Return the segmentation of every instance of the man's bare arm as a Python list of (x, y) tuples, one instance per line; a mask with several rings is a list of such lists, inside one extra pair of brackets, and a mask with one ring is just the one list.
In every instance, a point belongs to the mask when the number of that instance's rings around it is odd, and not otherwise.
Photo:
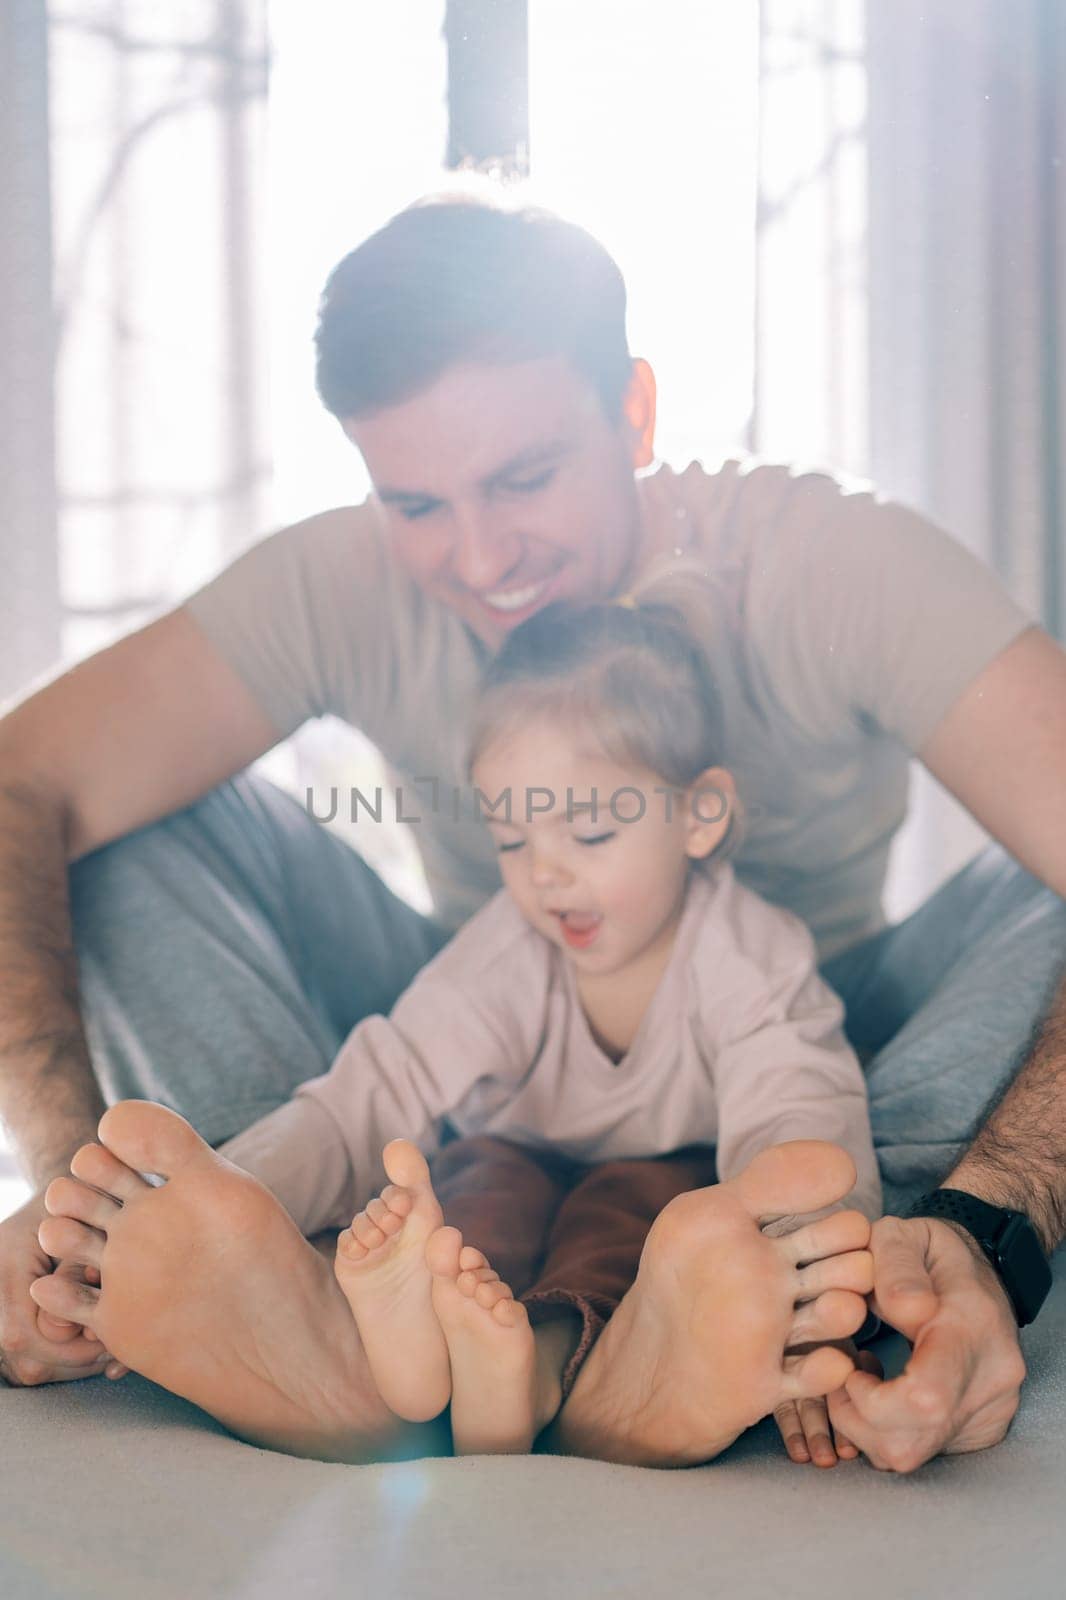
[(1050, 1255), (1066, 1236), (1066, 981), (1062, 982), (1040, 1030), (1034, 1051), (994, 1106), (970, 1146), (944, 1183), (975, 1195), (995, 1205), (1025, 1211)]
[(71, 1151), (94, 1127), (102, 1106), (91, 1076), (78, 1007), (76, 965), (71, 944), (66, 872), (68, 862), (194, 800), (277, 742), (276, 731), (188, 614), (179, 609), (86, 661), (29, 698), (0, 722), (0, 972), (0, 1114), (12, 1133), (32, 1181), (40, 1185), (62, 1168)]
[[(970, 686), (937, 729), (921, 753), (928, 768), (1019, 861), (1061, 896), (1066, 897), (1066, 833), (1062, 826), (1062, 806), (1066, 788), (1066, 654), (1043, 630), (1033, 627), (1000, 654)], [(1066, 1235), (1066, 987), (1063, 983), (1038, 1036), (1037, 1045), (946, 1182), (994, 1203), (1022, 1210), (1030, 1217), (1049, 1252)]]
[(0, 721), (0, 1112), (36, 1193), (14, 1216), (0, 1223), (0, 1356), (6, 1381), (40, 1382), (102, 1370), (106, 1360), (80, 1336), (59, 1344), (43, 1338), (28, 1284), (53, 1267), (37, 1242), (36, 1230), (45, 1213), (41, 1192), (51, 1178), (64, 1171), (76, 1146), (93, 1137), (103, 1105), (93, 1074), (79, 1010), (76, 959), (72, 945), (67, 880), (68, 862), (186, 805), (272, 747), (279, 735), (186, 611), (178, 610), (86, 661), (31, 696)]
[[(857, 1371), (828, 1403), (833, 1422), (877, 1466), (908, 1473), (936, 1454), (986, 1449), (1003, 1438), (1016, 1412), (1025, 1372), (1014, 1315), (1004, 1290), (979, 1248), (965, 1231), (941, 1220), (884, 1218), (872, 1230), (876, 1302), (881, 1314), (914, 1345), (904, 1373), (887, 1383)], [(962, 695), (920, 752), (928, 768), (1019, 861), (1060, 895), (1066, 896), (1066, 840), (1061, 827), (1062, 797), (1066, 790), (1066, 654), (1042, 631), (1034, 627), (1001, 653)], [(1062, 1239), (1066, 1223), (1066, 987), (1063, 983), (1027, 1060), (945, 1181), (990, 1202), (1026, 1212), (1049, 1251)]]
[(91, 1068), (77, 1001), (77, 972), (71, 937), (66, 878), (67, 858), (63, 812), (56, 802), (13, 776), (0, 783), (0, 971), (5, 976), (0, 994), (0, 1115), (19, 1154), (24, 1171), (35, 1190), (65, 1169), (74, 1150), (92, 1134), (104, 1107)]

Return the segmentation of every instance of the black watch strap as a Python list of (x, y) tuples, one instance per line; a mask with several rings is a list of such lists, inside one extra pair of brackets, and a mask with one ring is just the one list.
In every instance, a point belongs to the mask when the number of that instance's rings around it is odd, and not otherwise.
[(939, 1188), (919, 1198), (907, 1211), (909, 1217), (927, 1216), (960, 1223), (985, 1248), (994, 1241), (1003, 1224), (1005, 1217), (1012, 1214), (963, 1191), (949, 1188)]
[(958, 1223), (971, 1234), (998, 1275), (1011, 1303), (1019, 1326), (1027, 1325), (1034, 1319), (1049, 1291), (1052, 1281), (1049, 1265), (1030, 1221), (1023, 1213), (995, 1206), (961, 1190), (940, 1188), (917, 1199), (905, 1214), (908, 1218), (927, 1217)]

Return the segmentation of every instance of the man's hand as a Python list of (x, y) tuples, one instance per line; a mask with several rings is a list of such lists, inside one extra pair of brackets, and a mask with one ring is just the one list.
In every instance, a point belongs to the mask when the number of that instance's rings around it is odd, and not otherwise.
[(1013, 1310), (1000, 1282), (975, 1243), (963, 1231), (941, 1220), (886, 1217), (874, 1225), (870, 1246), (874, 1259), (874, 1308), (885, 1322), (899, 1330), (914, 1347), (901, 1376), (888, 1382), (857, 1370), (828, 1402), (832, 1423), (879, 1468), (908, 1473), (939, 1453), (958, 1453), (988, 1448), (1002, 1440), (1018, 1407), (1020, 1387), (1026, 1375)]
[[(85, 1335), (78, 1325), (51, 1317), (37, 1307), (29, 1295), (30, 1282), (53, 1271), (53, 1261), (40, 1247), (36, 1232), (47, 1213), (40, 1193), (0, 1224), (0, 1379), (12, 1386), (28, 1386), (100, 1375), (107, 1370), (117, 1376), (124, 1372), (97, 1340)], [(84, 1276), (86, 1269), (65, 1263), (54, 1270)]]
[[(860, 1454), (854, 1443), (829, 1423), (828, 1397), (821, 1396), (798, 1401), (785, 1401), (772, 1412), (790, 1459), (797, 1464), (812, 1462), (819, 1467), (834, 1467), (839, 1460), (853, 1460)], [(883, 1374), (881, 1363), (870, 1351), (856, 1349), (854, 1340), (830, 1341), (851, 1356), (857, 1368), (881, 1378)], [(804, 1345), (796, 1350), (808, 1351), (817, 1347)]]

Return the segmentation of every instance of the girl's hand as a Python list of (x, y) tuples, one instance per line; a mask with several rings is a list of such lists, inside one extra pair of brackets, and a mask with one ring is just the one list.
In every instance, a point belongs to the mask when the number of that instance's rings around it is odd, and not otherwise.
[[(834, 1467), (839, 1460), (855, 1459), (860, 1454), (853, 1442), (830, 1424), (826, 1397), (787, 1402), (777, 1408), (773, 1414), (790, 1459), (798, 1464), (811, 1462), (820, 1467)], [(877, 1357), (868, 1351), (857, 1352), (851, 1341), (844, 1341), (840, 1345), (854, 1360), (858, 1369), (880, 1377), (883, 1369)]]

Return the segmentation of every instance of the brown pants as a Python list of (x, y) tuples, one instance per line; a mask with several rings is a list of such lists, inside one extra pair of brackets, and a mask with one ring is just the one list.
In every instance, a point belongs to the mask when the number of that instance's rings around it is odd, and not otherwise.
[(615, 1161), (588, 1167), (556, 1153), (535, 1150), (483, 1135), (448, 1144), (432, 1162), (433, 1182), (448, 1224), (461, 1230), (465, 1243), (478, 1247), (527, 1308), (534, 1325), (569, 1307), (582, 1318), (581, 1338), (562, 1378), (565, 1397), (594, 1341), (635, 1278), (645, 1238), (658, 1213), (678, 1194), (715, 1182), (713, 1150), (697, 1146), (657, 1159)]

